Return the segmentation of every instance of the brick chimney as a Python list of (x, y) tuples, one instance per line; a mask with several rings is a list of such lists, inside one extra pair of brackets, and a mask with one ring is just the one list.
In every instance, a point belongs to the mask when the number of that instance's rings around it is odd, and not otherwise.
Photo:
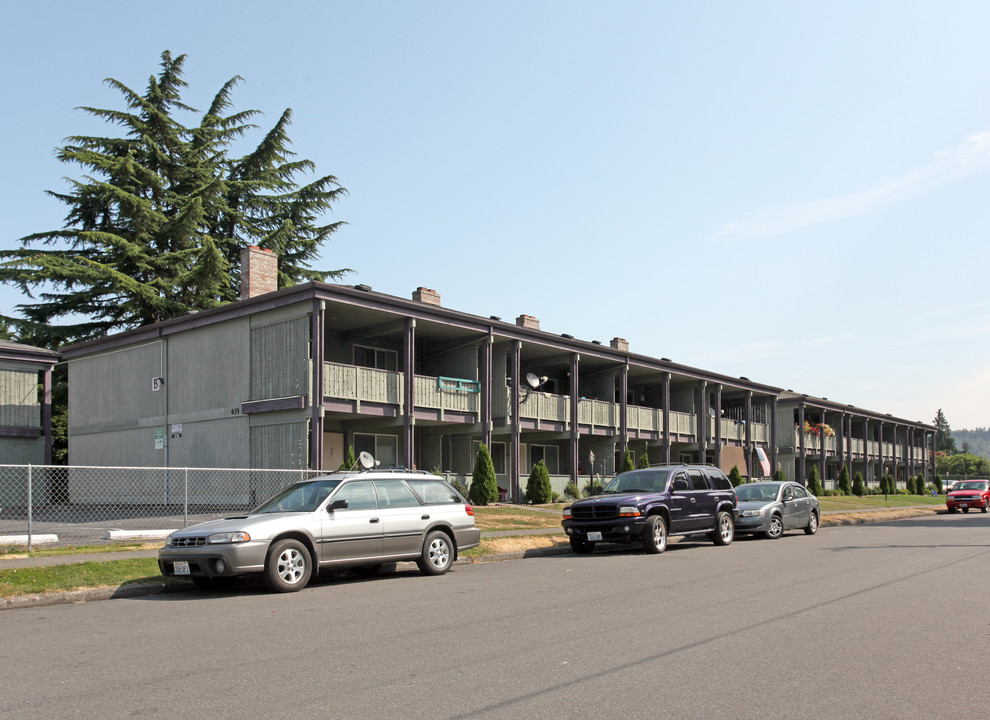
[(412, 299), (419, 302), (439, 306), (441, 305), (441, 298), (439, 293), (432, 289), (430, 289), (420, 286), (412, 293)]
[(628, 352), (629, 348), (629, 344), (627, 340), (619, 337), (614, 337), (610, 342), (610, 347), (618, 350), (622, 352)]
[(278, 290), (277, 281), (278, 256), (268, 249), (264, 249), (251, 245), (241, 250), (241, 299), (246, 299)]
[(524, 314), (517, 317), (516, 322), (517, 326), (526, 328), (540, 330), (540, 322), (536, 317)]

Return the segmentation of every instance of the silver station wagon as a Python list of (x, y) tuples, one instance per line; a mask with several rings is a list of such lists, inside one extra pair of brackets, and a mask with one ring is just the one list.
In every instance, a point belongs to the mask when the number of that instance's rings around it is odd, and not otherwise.
[(473, 509), (458, 492), (439, 477), (420, 471), (373, 470), (357, 472), (341, 472), (294, 484), (245, 515), (201, 523), (172, 533), (158, 553), (158, 563), (163, 576), (189, 577), (199, 588), (218, 589), (229, 585), (237, 575), (260, 574), (267, 587), (278, 592), (295, 592), (306, 586), (314, 572), (334, 567), (354, 567), (360, 574), (375, 574), (385, 562), (416, 560), (424, 575), (445, 574), (460, 552), (480, 545), (480, 531), (476, 528)]

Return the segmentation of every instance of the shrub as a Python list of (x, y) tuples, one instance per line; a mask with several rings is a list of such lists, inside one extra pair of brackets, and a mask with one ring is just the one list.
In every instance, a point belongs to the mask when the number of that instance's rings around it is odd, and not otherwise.
[(644, 449), (637, 463), (637, 468), (648, 468), (650, 465), (650, 461), (648, 455), (648, 445), (644, 445)]
[(470, 495), (467, 486), (459, 479), (453, 479), (450, 483), (453, 488), (464, 497), (466, 498)]
[(735, 464), (728, 474), (728, 478), (731, 482), (734, 488), (742, 484), (743, 480), (738, 468)]
[(943, 487), (942, 480), (940, 475), (936, 474), (934, 478), (934, 484), (938, 494), (943, 494)]
[(781, 468), (777, 468), (773, 474), (772, 480), (782, 482), (786, 480), (785, 473)]
[(915, 484), (916, 494), (921, 495), (927, 494), (927, 490), (924, 476), (919, 473), (915, 479)]
[(596, 477), (592, 477), (588, 482), (583, 489), (583, 496), (586, 497), (599, 494), (603, 487), (601, 481)]
[(486, 444), (482, 443), (479, 448), (469, 490), (469, 498), (473, 504), (484, 506), (498, 500), (498, 489), (496, 476), (490, 453)]
[(526, 500), (534, 504), (545, 504), (551, 501), (553, 493), (547, 468), (542, 458), (533, 468), (528, 479), (525, 494)]
[(635, 469), (635, 467), (630, 450), (627, 445), (625, 450), (624, 457), (622, 464), (620, 468), (620, 472), (625, 472), (630, 471)]
[(564, 498), (576, 500), (580, 497), (580, 492), (577, 484), (573, 482), (568, 482), (564, 489)]
[(857, 472), (854, 477), (852, 488), (853, 495), (860, 497), (864, 495), (865, 488), (862, 473)]
[(560, 494), (556, 492), (552, 492), (551, 503), (558, 503), (562, 502), (562, 499)]
[(349, 470), (355, 465), (356, 461), (354, 453), (353, 446), (348, 446), (348, 450), (338, 470), (343, 471)]
[(808, 481), (807, 488), (809, 492), (816, 496), (820, 496), (822, 493), (822, 487), (820, 482), (820, 478), (817, 465), (813, 464), (808, 474)]
[(838, 489), (842, 495), (851, 495), (851, 486), (847, 467), (843, 464), (838, 481)]

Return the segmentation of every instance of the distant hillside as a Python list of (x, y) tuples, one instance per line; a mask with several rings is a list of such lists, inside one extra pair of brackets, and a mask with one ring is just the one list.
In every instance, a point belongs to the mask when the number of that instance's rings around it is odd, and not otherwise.
[(952, 436), (955, 440), (957, 450), (962, 453), (964, 443), (968, 444), (970, 453), (990, 459), (990, 428), (983, 428), (979, 427), (972, 430), (952, 430)]

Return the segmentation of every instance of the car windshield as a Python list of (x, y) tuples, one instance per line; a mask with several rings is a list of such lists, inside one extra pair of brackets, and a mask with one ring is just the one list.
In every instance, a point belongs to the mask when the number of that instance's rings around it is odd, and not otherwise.
[(965, 481), (955, 483), (952, 488), (953, 491), (964, 490), (974, 490), (981, 491), (986, 489), (986, 481)]
[(617, 493), (656, 492), (664, 492), (670, 472), (666, 470), (642, 470), (622, 473), (614, 477), (603, 490), (604, 494)]
[(260, 505), (251, 512), (255, 513), (308, 512), (315, 511), (339, 483), (339, 479), (332, 480), (319, 480), (294, 484)]
[(776, 500), (778, 490), (777, 486), (770, 485), (751, 484), (747, 485), (742, 485), (735, 488), (736, 495), (740, 501), (771, 501)]

